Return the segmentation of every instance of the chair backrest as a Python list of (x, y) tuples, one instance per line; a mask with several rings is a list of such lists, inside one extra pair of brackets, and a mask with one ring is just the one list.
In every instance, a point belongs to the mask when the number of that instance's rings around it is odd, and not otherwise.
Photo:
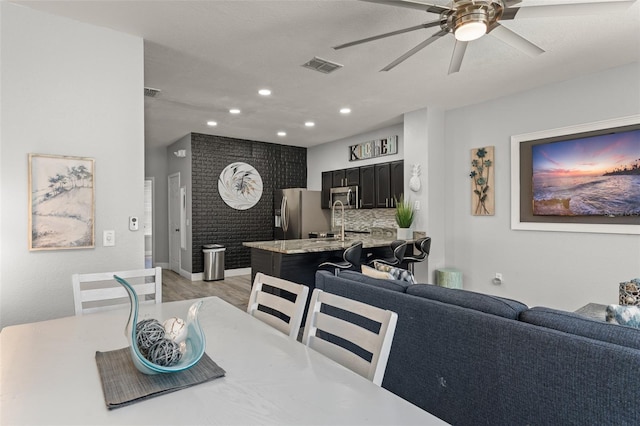
[(407, 246), (407, 242), (403, 240), (397, 240), (392, 242), (390, 246), (393, 252), (393, 254), (399, 265), (403, 261), (405, 253)]
[(424, 253), (427, 257), (429, 255), (430, 251), (431, 241), (431, 237), (425, 237), (416, 241), (415, 244), (416, 248), (420, 251), (420, 254)]
[(344, 250), (343, 255), (343, 259), (351, 264), (353, 268), (359, 271), (361, 264), (361, 258), (363, 246), (363, 241), (356, 241), (351, 246)]
[(116, 275), (125, 279), (133, 286), (139, 297), (139, 303), (162, 303), (162, 268), (157, 268), (123, 271), (85, 274), (72, 274), (72, 280), (74, 296), (75, 314), (79, 315), (116, 308), (130, 303), (127, 291), (112, 277)]
[(294, 339), (298, 336), (306, 304), (309, 288), (306, 286), (260, 273), (256, 273), (250, 296), (247, 311), (248, 313), (275, 328)]
[[(397, 313), (372, 306), (364, 303), (315, 289), (311, 297), (303, 339), (303, 343), (380, 386), (382, 382), (388, 359), (397, 322)], [(336, 307), (342, 312), (347, 311), (358, 315), (380, 325), (377, 333), (361, 326), (337, 317), (327, 307)], [(325, 332), (351, 343), (371, 354), (370, 361), (343, 346), (327, 340)]]

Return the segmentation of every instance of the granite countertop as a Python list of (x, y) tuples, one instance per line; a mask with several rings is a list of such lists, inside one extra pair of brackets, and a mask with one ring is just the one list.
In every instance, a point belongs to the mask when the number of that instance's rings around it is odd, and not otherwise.
[(248, 242), (243, 242), (243, 246), (269, 251), (287, 254), (295, 254), (344, 250), (357, 241), (363, 241), (363, 248), (370, 248), (387, 246), (397, 238), (396, 230), (383, 230), (367, 234), (346, 232), (344, 243), (338, 238), (318, 238), (268, 241)]

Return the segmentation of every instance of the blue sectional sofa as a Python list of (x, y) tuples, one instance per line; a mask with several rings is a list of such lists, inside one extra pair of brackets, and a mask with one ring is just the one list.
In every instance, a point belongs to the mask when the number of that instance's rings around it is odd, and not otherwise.
[(336, 275), (318, 270), (316, 277), (316, 288), (397, 312), (398, 322), (382, 387), (454, 425), (640, 425), (640, 330), (593, 320), (576, 314), (547, 308), (529, 308), (520, 302), (483, 294), (425, 284), (408, 285), (404, 282), (371, 278), (357, 272), (346, 271)]

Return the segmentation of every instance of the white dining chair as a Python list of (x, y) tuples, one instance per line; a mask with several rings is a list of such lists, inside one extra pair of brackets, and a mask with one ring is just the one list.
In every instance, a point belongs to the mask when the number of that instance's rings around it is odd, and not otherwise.
[[(294, 339), (296, 339), (300, 329), (308, 294), (309, 288), (306, 286), (260, 273), (257, 273), (255, 277), (250, 295), (247, 312), (253, 316), (268, 324)], [(295, 301), (290, 300), (284, 296), (283, 291), (295, 295)], [(289, 318), (288, 322), (281, 314)], [(273, 289), (265, 289), (265, 285)]]
[[(372, 306), (364, 303), (315, 289), (311, 298), (304, 331), (303, 343), (373, 382), (381, 387), (397, 323), (397, 313)], [(328, 306), (337, 308), (341, 311), (346, 311), (368, 319), (380, 325), (377, 333), (358, 325), (335, 316)], [(340, 345), (327, 340), (326, 332), (359, 346), (371, 355), (370, 361)]]
[(139, 303), (162, 303), (162, 267), (157, 268), (111, 272), (80, 274), (73, 274), (72, 279), (74, 298), (75, 314), (79, 315), (112, 309), (125, 305), (129, 305), (129, 298), (126, 290), (113, 278), (115, 274), (124, 279), (133, 286), (139, 298)]

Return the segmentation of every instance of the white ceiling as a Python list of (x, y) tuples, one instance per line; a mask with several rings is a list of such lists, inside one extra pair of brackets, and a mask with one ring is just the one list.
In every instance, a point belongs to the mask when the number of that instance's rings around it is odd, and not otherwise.
[[(145, 86), (162, 89), (157, 99), (145, 98), (145, 138), (147, 147), (166, 146), (190, 132), (197, 132), (307, 147), (359, 134), (401, 122), (403, 113), (429, 106), (449, 109), (480, 102), (561, 80), (640, 60), (640, 2), (635, 2), (626, 12), (589, 16), (524, 19), (502, 22), (505, 26), (543, 48), (546, 53), (532, 58), (489, 35), (469, 44), (460, 73), (446, 75), (455, 39), (450, 35), (438, 40), (389, 72), (378, 71), (440, 28), (420, 30), (337, 51), (332, 46), (438, 19), (437, 15), (415, 10), (352, 0), (278, 1), (266, 0), (236, 1), (13, 1), (44, 11), (141, 37), (145, 40)], [(331, 74), (322, 74), (300, 66), (315, 56), (342, 64), (343, 68)], [(591, 0), (525, 0), (519, 6), (587, 2)], [(257, 95), (258, 88), (270, 88), (274, 94), (267, 98)], [(341, 116), (338, 111), (344, 105), (353, 110), (349, 116)], [(243, 111), (238, 117), (227, 113), (232, 106)], [(214, 129), (205, 125), (209, 119), (220, 123)], [(306, 128), (303, 123), (309, 120), (316, 122), (315, 128)], [(276, 135), (278, 129), (288, 132), (284, 139)], [(437, 4), (448, 5), (446, 0), (432, 0)]]

